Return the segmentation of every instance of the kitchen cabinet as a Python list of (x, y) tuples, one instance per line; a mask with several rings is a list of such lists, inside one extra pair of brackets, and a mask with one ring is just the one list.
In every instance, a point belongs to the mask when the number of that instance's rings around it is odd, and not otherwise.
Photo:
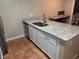
[(38, 44), (39, 47), (41, 47), (41, 44), (40, 33), (39, 31), (35, 29), (34, 32), (35, 30), (35, 37), (36, 35), (35, 39), (35, 43)]
[(29, 26), (29, 32), (30, 38), (33, 42), (37, 44), (38, 35), (37, 32), (33, 27)]
[[(40, 27), (33, 24), (35, 22), (42, 22), (41, 18), (36, 18), (38, 19), (34, 18), (30, 18), (27, 20), (28, 19), (24, 19), (24, 22), (28, 24), (29, 27), (30, 25), (30, 29), (31, 28), (29, 32), (31, 33), (30, 36), (31, 40), (43, 51), (51, 58), (49, 59), (73, 59), (75, 55), (76, 55), (79, 50), (79, 46), (78, 48), (79, 42), (79, 34), (78, 36), (79, 32), (77, 29), (79, 29), (78, 27), (72, 26), (68, 24), (60, 23), (56, 22), (52, 22), (49, 20), (47, 20), (47, 24), (50, 24), (48, 26)], [(63, 33), (65, 33), (64, 37), (63, 34)], [(71, 28), (73, 29), (70, 29)]]
[(45, 35), (40, 32), (39, 31), (39, 35), (38, 44), (39, 44), (41, 49), (47, 54), (48, 50), (48, 41)]
[(30, 39), (42, 49), (40, 50), (44, 50), (42, 51), (47, 52), (47, 48), (48, 44), (47, 45), (48, 42), (45, 35), (43, 34), (39, 31), (34, 28), (33, 29), (30, 25), (29, 27), (29, 31)]
[(53, 59), (57, 58), (56, 57), (56, 41), (51, 38), (47, 36), (43, 33), (35, 28), (34, 28), (30, 26), (29, 27), (29, 31), (30, 39), (43, 51), (50, 57)]
[(29, 31), (30, 39), (33, 41), (35, 41), (35, 36), (33, 28), (29, 26)]
[(49, 39), (48, 42), (48, 55), (52, 58), (56, 58), (56, 43), (52, 41)]
[(28, 24), (24, 22), (23, 23), (24, 31), (25, 37), (29, 39), (29, 33)]
[(57, 47), (55, 39), (53, 39), (47, 36), (39, 31), (37, 31), (41, 34), (37, 36), (39, 36), (39, 41), (38, 41), (41, 49), (52, 58), (56, 58), (56, 47)]
[(39, 39), (40, 41), (40, 36), (39, 38), (40, 33), (38, 33), (38, 31), (34, 28), (32, 28), (34, 32), (33, 35), (35, 35), (34, 42), (38, 45), (39, 45), (38, 42)]

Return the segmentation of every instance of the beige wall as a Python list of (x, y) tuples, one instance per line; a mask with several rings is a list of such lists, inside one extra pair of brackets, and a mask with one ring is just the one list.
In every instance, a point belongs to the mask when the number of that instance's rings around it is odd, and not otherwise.
[(75, 0), (65, 0), (65, 12), (67, 15), (71, 15), (73, 5), (73, 1)]
[(75, 0), (65, 0), (65, 6), (64, 11), (65, 9), (65, 14), (69, 15), (70, 16), (71, 16), (67, 22), (70, 23), (71, 23), (73, 11), (74, 5)]
[(0, 13), (3, 19), (5, 30), (6, 38), (9, 38), (21, 35), (25, 34), (23, 32), (23, 27), (21, 19), (25, 17), (30, 17), (31, 13), (34, 17), (36, 16), (40, 16), (44, 13), (45, 13), (49, 16), (52, 16), (57, 15), (57, 11), (62, 10), (64, 10), (64, 6), (63, 3), (64, 5), (64, 0), (0, 0), (0, 12), (2, 13)]

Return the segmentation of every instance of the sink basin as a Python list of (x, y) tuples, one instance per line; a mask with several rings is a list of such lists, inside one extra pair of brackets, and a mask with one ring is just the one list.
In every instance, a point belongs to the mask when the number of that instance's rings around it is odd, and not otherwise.
[(33, 24), (41, 27), (48, 26), (48, 24), (41, 22), (34, 22)]

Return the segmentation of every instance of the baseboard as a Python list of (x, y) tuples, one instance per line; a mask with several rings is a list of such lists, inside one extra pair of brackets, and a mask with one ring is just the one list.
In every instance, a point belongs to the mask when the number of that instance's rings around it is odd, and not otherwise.
[(14, 40), (18, 38), (24, 37), (24, 35), (20, 35), (18, 36), (6, 39), (6, 41), (9, 41)]

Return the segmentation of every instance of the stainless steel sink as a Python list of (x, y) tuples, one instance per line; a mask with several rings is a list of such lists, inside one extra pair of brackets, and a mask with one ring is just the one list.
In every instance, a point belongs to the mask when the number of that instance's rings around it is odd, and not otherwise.
[(34, 22), (33, 24), (41, 27), (48, 26), (48, 24), (41, 22)]

